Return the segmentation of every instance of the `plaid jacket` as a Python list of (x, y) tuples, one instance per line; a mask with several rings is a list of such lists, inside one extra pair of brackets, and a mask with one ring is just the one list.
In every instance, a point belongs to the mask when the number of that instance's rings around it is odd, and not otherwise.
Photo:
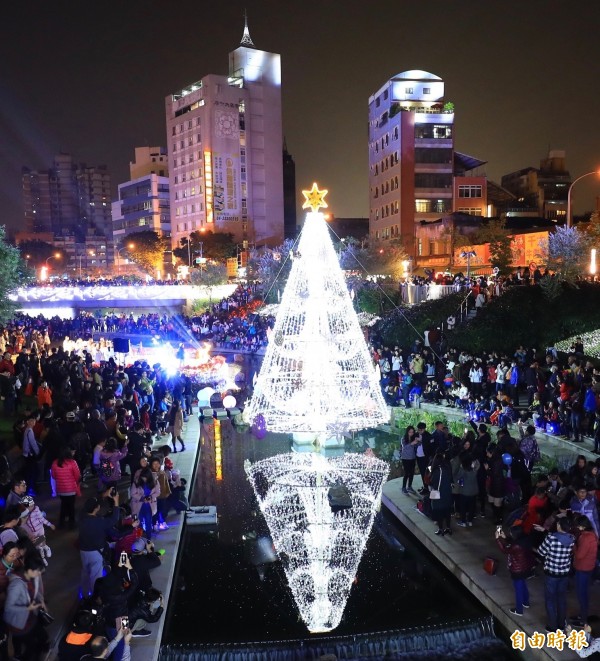
[(544, 572), (553, 576), (567, 576), (571, 567), (574, 544), (574, 537), (570, 534), (559, 532), (548, 534), (538, 549), (538, 554), (544, 558)]

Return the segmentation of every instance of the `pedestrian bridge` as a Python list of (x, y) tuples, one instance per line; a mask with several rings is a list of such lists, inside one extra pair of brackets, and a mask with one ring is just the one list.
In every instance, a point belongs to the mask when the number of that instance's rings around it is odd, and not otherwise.
[(155, 308), (179, 310), (199, 299), (219, 300), (229, 296), (236, 290), (236, 284), (229, 284), (210, 287), (203, 287), (191, 285), (171, 285), (139, 284), (141, 285), (79, 286), (39, 286), (20, 288), (8, 297), (16, 303), (19, 310), (31, 315), (43, 314), (47, 316), (57, 315), (63, 317), (74, 316), (80, 311), (89, 311), (100, 308), (122, 309), (127, 310), (133, 308)]

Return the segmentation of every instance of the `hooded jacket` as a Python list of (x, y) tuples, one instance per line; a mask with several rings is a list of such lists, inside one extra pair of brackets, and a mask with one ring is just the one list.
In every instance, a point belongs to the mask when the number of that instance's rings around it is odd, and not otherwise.
[(567, 577), (571, 568), (573, 550), (575, 542), (574, 537), (570, 534), (562, 532), (556, 532), (548, 535), (541, 544), (538, 550), (539, 555), (544, 559), (544, 572), (548, 575), (554, 577)]

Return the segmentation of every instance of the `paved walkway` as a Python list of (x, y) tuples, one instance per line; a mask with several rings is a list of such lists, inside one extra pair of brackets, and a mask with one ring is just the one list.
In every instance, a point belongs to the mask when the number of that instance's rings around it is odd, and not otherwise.
[[(507, 567), (506, 558), (497, 547), (494, 538), (495, 527), (491, 518), (477, 518), (472, 528), (461, 528), (454, 525), (452, 537), (439, 537), (434, 534), (435, 524), (416, 509), (417, 497), (404, 495), (401, 491), (402, 478), (391, 480), (384, 485), (382, 502), (419, 541), (449, 569), (510, 633), (518, 629), (526, 632), (529, 637), (536, 631), (545, 634), (544, 580), (540, 568), (537, 577), (528, 581), (532, 607), (526, 611), (523, 617), (512, 615), (508, 610), (514, 607), (514, 590)], [(536, 650), (527, 648), (523, 655), (524, 659), (554, 660), (569, 661), (580, 657), (572, 650), (559, 651), (548, 649)], [(490, 576), (483, 570), (483, 562), (488, 555), (499, 560), (498, 575)], [(573, 582), (568, 597), (568, 616), (576, 615), (578, 608)], [(591, 604), (600, 603), (600, 586), (596, 584), (592, 586)], [(420, 486), (418, 475), (415, 482)]]
[[(47, 660), (55, 659), (57, 645), (70, 622), (76, 607), (81, 567), (77, 542), (77, 531), (48, 531), (48, 542), (53, 552), (48, 569), (44, 575), (44, 582), (48, 608), (56, 620), (48, 630), (53, 644)], [(168, 519), (169, 529), (156, 534), (154, 541), (157, 549), (166, 549), (160, 566), (151, 573), (154, 586), (163, 592), (165, 609), (168, 602), (182, 528), (184, 514), (176, 514), (172, 512)], [(176, 468), (180, 470), (181, 476), (187, 479), (189, 489), (199, 446), (199, 421), (194, 413), (185, 425), (183, 436), (187, 451), (170, 455)], [(156, 624), (150, 626), (152, 637), (133, 639), (131, 649), (133, 661), (148, 661), (157, 659), (165, 616)], [(52, 523), (58, 521), (59, 500), (49, 497), (48, 487), (44, 485), (36, 501), (47, 514)], [(76, 510), (79, 514), (85, 498), (96, 494), (96, 481), (92, 480), (82, 489), (82, 497), (78, 499)], [(128, 484), (128, 479), (120, 490), (122, 500), (124, 500)], [(167, 436), (154, 444), (154, 448), (165, 444)]]

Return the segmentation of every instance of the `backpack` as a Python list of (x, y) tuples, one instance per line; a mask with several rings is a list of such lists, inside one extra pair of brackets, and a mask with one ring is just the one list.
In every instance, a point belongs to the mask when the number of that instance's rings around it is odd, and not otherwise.
[(104, 480), (108, 481), (112, 478), (114, 468), (112, 463), (109, 457), (102, 457), (100, 464), (100, 475)]

